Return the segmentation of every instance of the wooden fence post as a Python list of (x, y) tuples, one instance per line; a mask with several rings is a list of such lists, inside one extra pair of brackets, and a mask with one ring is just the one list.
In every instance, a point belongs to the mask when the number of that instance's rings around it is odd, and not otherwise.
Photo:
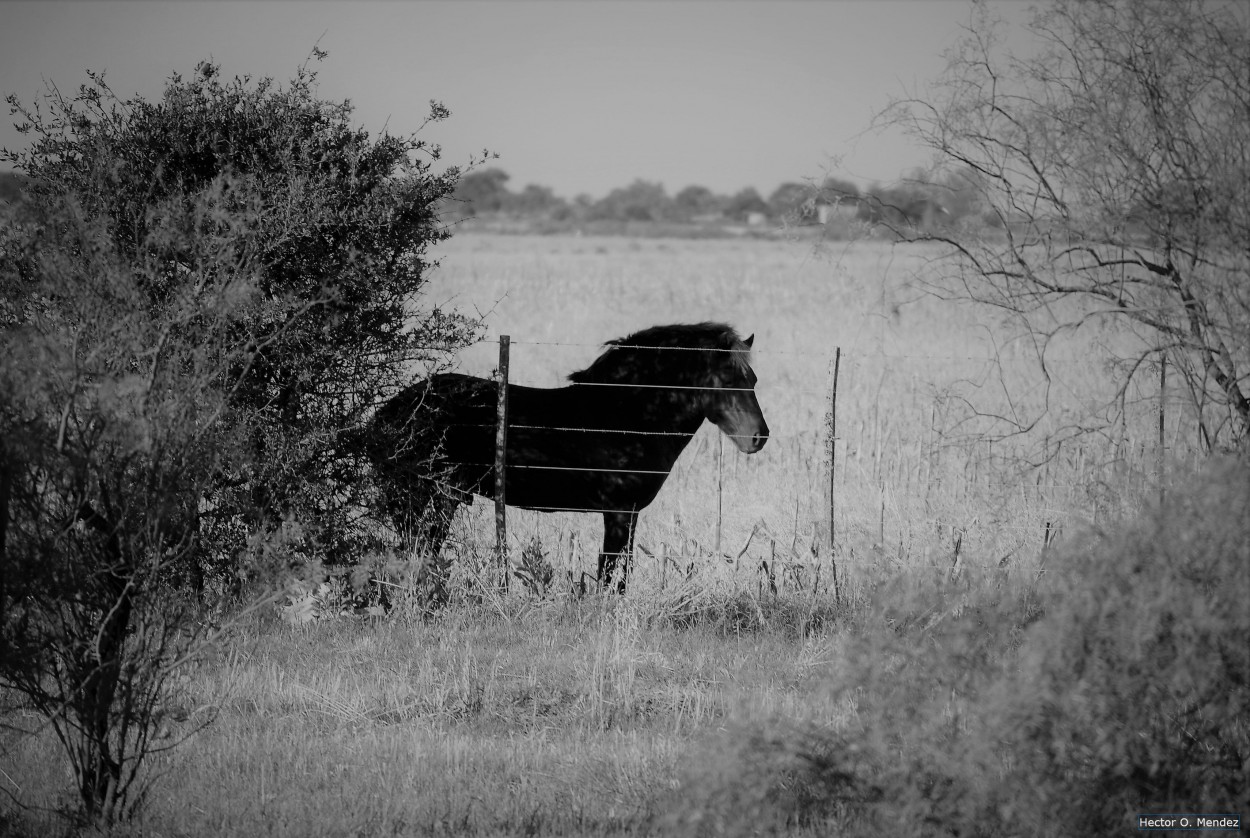
[(496, 545), (497, 560), (502, 574), (502, 583), (505, 588), (508, 582), (507, 569), (506, 510), (505, 479), (508, 411), (508, 395), (510, 335), (500, 335), (499, 342), (498, 386), (494, 471), (495, 495)]

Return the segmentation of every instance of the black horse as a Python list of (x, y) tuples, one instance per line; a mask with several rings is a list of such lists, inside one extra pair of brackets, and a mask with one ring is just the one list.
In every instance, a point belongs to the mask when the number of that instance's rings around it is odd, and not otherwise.
[[(742, 341), (732, 328), (720, 323), (657, 326), (608, 343), (608, 349), (587, 368), (569, 375), (570, 385), (549, 390), (509, 384), (505, 496), (506, 504), (539, 511), (599, 511), (604, 515), (605, 532), (598, 572), (599, 584), (607, 586), (621, 558), (618, 591), (624, 591), (638, 513), (655, 498), (682, 450), (706, 418), (718, 426), (745, 453), (760, 451), (769, 432), (753, 389), (757, 379), (748, 362), (753, 335)], [(371, 455), (389, 513), (404, 537), (422, 540), (426, 549), (437, 552), (445, 538), (454, 508), (475, 494), (493, 498), (497, 383), (460, 374), (439, 374), (405, 389), (379, 409), (368, 431)]]

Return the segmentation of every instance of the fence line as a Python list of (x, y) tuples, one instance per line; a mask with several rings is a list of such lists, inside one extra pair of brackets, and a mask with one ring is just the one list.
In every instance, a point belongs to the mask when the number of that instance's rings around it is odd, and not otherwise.
[(672, 472), (661, 470), (629, 469), (597, 467), (555, 466), (525, 464), (510, 464), (506, 468), (576, 472), (628, 473), (633, 474), (669, 474)]
[[(1090, 362), (1084, 358), (1039, 358), (1032, 354), (1021, 357), (1006, 357), (1002, 354), (980, 356), (972, 355), (948, 355), (891, 353), (882, 351), (866, 351), (841, 348), (841, 356), (852, 359), (874, 359), (920, 361), (962, 361), (1004, 363), (1016, 363), (1087, 366)], [(728, 349), (708, 347), (642, 346), (627, 344), (550, 341), (528, 341), (512, 340), (511, 345), (611, 349), (615, 348), (663, 351), (726, 352), (747, 352), (753, 356), (803, 357), (830, 361), (833, 357), (833, 352), (828, 353), (751, 348), (747, 350)], [(496, 343), (496, 339), (484, 338), (469, 345)]]
[(605, 387), (618, 387), (648, 389), (683, 390), (730, 392), (754, 392), (754, 388), (740, 388), (685, 385), (651, 384), (647, 384), (612, 382), (577, 382), (574, 386)]
[(1059, 365), (1071, 365), (1088, 366), (1088, 359), (1066, 358), (1048, 358), (1040, 359), (1034, 355), (1028, 355), (1021, 357), (1005, 357), (1001, 355), (981, 356), (965, 356), (896, 354), (883, 352), (864, 352), (851, 351), (842, 353), (853, 358), (919, 361), (968, 361), (999, 364), (1035, 364), (1048, 366)]
[[(511, 430), (520, 429), (549, 430), (598, 434), (610, 433), (645, 436), (687, 436), (687, 432), (677, 431), (645, 431), (626, 429), (596, 428), (585, 428), (539, 425), (526, 425), (509, 423), (507, 428)], [(476, 423), (449, 423), (444, 427), (473, 428), (495, 428), (496, 424)], [(750, 435), (724, 433), (731, 438), (750, 438)], [(479, 465), (476, 463), (457, 463), (463, 465)]]
[(526, 506), (521, 508), (534, 511), (553, 512), (596, 513), (635, 513), (639, 511), (638, 509), (589, 508), (581, 507), (542, 506)]
[(517, 429), (552, 430), (566, 432), (602, 433), (630, 434), (644, 436), (685, 436), (685, 432), (677, 431), (646, 431), (604, 428), (597, 429), (556, 426), (541, 426), (517, 424), (510, 424), (510, 428)]
[[(1015, 524), (996, 521), (964, 521), (958, 522), (943, 518), (925, 516), (909, 518), (908, 522), (912, 531), (936, 525), (955, 531), (969, 532), (978, 529), (988, 529), (1024, 533), (1036, 533), (1040, 528), (1036, 525)], [(534, 511), (555, 512), (566, 512), (584, 514), (623, 513), (639, 512), (639, 509), (624, 509), (601, 507), (548, 506), (544, 505), (526, 505), (518, 508)], [(758, 513), (770, 512), (770, 507), (757, 504), (749, 504), (744, 509)], [(1056, 515), (1062, 514), (1062, 510), (1043, 510)], [(1040, 527), (1043, 531), (1047, 528), (1044, 521)], [(806, 526), (813, 526), (817, 523), (813, 521)], [(779, 536), (772, 536), (780, 540)]]
[[(667, 436), (671, 435), (684, 436), (684, 432), (676, 431), (672, 432), (662, 431), (642, 431), (623, 429), (599, 428), (586, 428), (540, 425), (530, 425), (509, 423), (509, 429), (519, 429), (552, 430), (593, 433), (613, 433), (646, 435)], [(495, 423), (448, 423), (442, 427), (471, 428), (496, 428)]]
[[(590, 343), (547, 341), (512, 341), (513, 345), (582, 347), (616, 349), (637, 349), (663, 351), (730, 352), (754, 354), (806, 356), (813, 356), (813, 353), (791, 352), (780, 350), (756, 350), (750, 347), (746, 349), (729, 349), (713, 347), (651, 346), (612, 342)], [(490, 343), (489, 339), (475, 343)]]
[[(501, 443), (496, 450), (495, 466), (496, 478), (496, 541), (502, 563), (507, 539), (505, 518), (498, 510), (507, 468), (540, 470), (544, 471), (643, 474), (669, 476), (672, 470), (630, 469), (602, 467), (556, 466), (506, 463), (506, 449)], [(497, 440), (504, 438), (507, 422), (505, 392), (508, 386), (509, 352), (511, 344), (544, 346), (553, 345), (579, 346), (583, 345), (536, 341), (512, 341), (510, 336), (503, 334), (500, 338), (500, 359), (497, 371), (497, 384), (500, 394), (497, 418)], [(733, 387), (669, 384), (644, 384), (620, 382), (578, 382), (578, 386), (628, 387), (638, 389), (659, 389), (689, 391), (755, 392), (753, 387)], [(644, 436), (687, 436), (685, 432), (643, 431), (628, 429), (597, 429), (554, 426), (512, 425), (512, 429), (552, 430), (566, 432), (634, 434)], [(636, 513), (638, 509), (616, 510), (561, 506), (531, 506), (523, 508), (546, 512), (599, 513)], [(720, 553), (721, 531), (721, 481), (718, 476), (716, 544), (715, 552)], [(707, 349), (696, 347), (630, 347), (657, 350), (742, 352), (735, 349)], [(721, 442), (718, 435), (718, 475), (723, 467), (723, 457), (719, 455)], [(752, 435), (730, 434), (731, 438), (748, 438)], [(750, 547), (749, 537), (739, 557)], [(835, 593), (837, 589), (836, 563), (834, 567)], [(833, 516), (831, 483), (830, 521)], [(833, 562), (832, 542), (828, 553)], [(788, 392), (796, 392), (796, 388), (788, 388)], [(801, 353), (776, 353), (794, 355)]]
[[(767, 351), (752, 352), (757, 355), (779, 355), (825, 359), (833, 364), (833, 389), (798, 388), (784, 387), (786, 394), (828, 394), (829, 422), (824, 423), (823, 431), (828, 437), (829, 481), (827, 546), (827, 555), (833, 564), (832, 571), (837, 574), (836, 562), (839, 551), (837, 542), (838, 524), (835, 508), (839, 487), (837, 477), (842, 477), (842, 487), (848, 486), (845, 466), (838, 475), (838, 443), (847, 441), (837, 435), (837, 369), (844, 354), (851, 363), (858, 360), (943, 361), (971, 361), (994, 364), (1022, 362), (1039, 365), (1037, 357), (1005, 358), (998, 356), (945, 356), (847, 352), (836, 346), (831, 353)], [(572, 343), (549, 341), (513, 341), (506, 335), (500, 337), (501, 359), (496, 380), (500, 387), (500, 411), (496, 421), (497, 440), (506, 439), (507, 430), (547, 430), (564, 433), (630, 434), (645, 437), (688, 436), (684, 431), (655, 431), (618, 428), (591, 428), (549, 425), (510, 424), (506, 417), (506, 399), (503, 394), (509, 381), (505, 347), (510, 345), (539, 346), (600, 347), (606, 344)], [(1040, 527), (1036, 524), (1001, 523), (990, 519), (983, 523), (975, 519), (959, 523), (941, 517), (913, 516), (906, 519), (906, 536), (902, 536), (901, 524), (890, 527), (899, 533), (898, 542), (901, 555), (904, 543), (910, 543), (911, 534), (935, 526), (963, 532), (988, 530), (1018, 533), (1036, 533)], [(505, 461), (505, 444), (497, 445), (496, 479), (496, 502), (501, 507), (506, 468), (561, 472), (592, 472), (616, 474), (671, 475), (675, 470), (543, 465), (518, 463), (510, 464)], [(1003, 487), (1028, 495), (1034, 492), (1090, 490), (1091, 482), (1048, 482), (978, 480), (974, 469), (972, 483), (985, 488)], [(621, 387), (691, 391), (754, 392), (754, 388), (675, 384), (671, 385), (618, 382), (579, 382), (577, 386)], [(637, 509), (612, 509), (560, 506), (528, 506), (523, 508), (544, 512), (595, 513), (635, 513)], [(1160, 371), (1158, 410), (1159, 434), (1162, 442), (1165, 417), (1165, 402), (1163, 390), (1166, 372), (1165, 368)], [(740, 352), (744, 350), (689, 347), (636, 347), (625, 345), (629, 349), (645, 348), (660, 351), (699, 351)], [(502, 545), (506, 545), (506, 523), (502, 515), (497, 515), (497, 543), (503, 558)], [(1034, 510), (1043, 515), (1063, 517), (1073, 513), (1078, 518), (1088, 517), (1072, 510)], [(1046, 359), (1045, 365), (1068, 364), (1088, 364), (1088, 360)], [(871, 481), (880, 484), (882, 493), (890, 477), (886, 474), (877, 474), (874, 466)], [(934, 485), (931, 473), (928, 478), (917, 476), (917, 485), (946, 487), (944, 481)], [(885, 507), (882, 500), (880, 548), (885, 549)], [(880, 439), (875, 450), (869, 449), (866, 457), (879, 461), (883, 454)], [(934, 452), (931, 439), (926, 454), (920, 455), (921, 468), (928, 464)], [(485, 423), (456, 423), (458, 427), (493, 427)], [(864, 526), (852, 523), (850, 532), (863, 536)], [(865, 473), (855, 472), (860, 467), (851, 462), (849, 472), (861, 474), (856, 480), (866, 477)], [(717, 519), (718, 542), (720, 533), (720, 505), (718, 492)], [(816, 539), (820, 522), (812, 521), (812, 537)], [(1009, 557), (1029, 540), (1018, 542), (1007, 555)], [(755, 510), (776, 511), (773, 506), (755, 505)], [(488, 463), (450, 463), (454, 465), (488, 466)], [(795, 509), (795, 532), (798, 532), (798, 505)], [(1050, 533), (1053, 521), (1045, 521), (1045, 531)], [(916, 565), (913, 561), (909, 566), (919, 568), (929, 565)], [(925, 501), (926, 511), (928, 506), (928, 494), (926, 489)], [(748, 538), (743, 554), (751, 546)], [(937, 568), (947, 568), (948, 565), (930, 565)], [(815, 553), (813, 558), (818, 561), (822, 558)], [(818, 546), (813, 540), (812, 551)], [(861, 449), (859, 458), (866, 456)], [(718, 459), (718, 470), (723, 467)], [(922, 439), (917, 445), (925, 446)], [(891, 515), (891, 522), (898, 516)], [(758, 523), (765, 523), (762, 516)], [(749, 437), (745, 434), (732, 436)], [(1161, 445), (1159, 457), (1163, 456)], [(908, 496), (913, 501), (918, 498)]]

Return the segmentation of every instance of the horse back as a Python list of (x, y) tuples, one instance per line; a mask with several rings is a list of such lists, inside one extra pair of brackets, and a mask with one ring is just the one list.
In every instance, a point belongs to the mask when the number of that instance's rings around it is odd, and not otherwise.
[[(643, 508), (655, 497), (690, 435), (640, 434), (627, 404), (621, 402), (618, 390), (584, 387), (538, 388), (509, 384), (506, 463), (506, 499), (510, 505), (541, 509), (560, 508), (593, 509)], [(494, 471), (498, 393), (496, 381), (455, 373), (437, 374), (404, 390), (380, 411), (378, 418), (416, 466), (418, 460), (441, 473), (459, 489), (492, 498), (495, 492)]]

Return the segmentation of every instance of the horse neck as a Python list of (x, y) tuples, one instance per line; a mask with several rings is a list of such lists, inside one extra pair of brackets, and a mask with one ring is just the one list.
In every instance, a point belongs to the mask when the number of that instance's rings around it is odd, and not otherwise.
[[(612, 424), (644, 430), (667, 430), (681, 432), (691, 436), (696, 432), (706, 416), (706, 408), (698, 390), (678, 389), (671, 390), (653, 387), (605, 386), (594, 384), (572, 384), (569, 390), (580, 395), (584, 400), (599, 404), (603, 410), (608, 411)], [(688, 439), (680, 441), (683, 447)]]

